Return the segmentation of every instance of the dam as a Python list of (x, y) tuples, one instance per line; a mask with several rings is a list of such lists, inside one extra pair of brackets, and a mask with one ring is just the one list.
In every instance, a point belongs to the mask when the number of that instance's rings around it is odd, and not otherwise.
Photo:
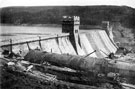
[(82, 55), (84, 56), (89, 54), (92, 53), (92, 54), (88, 56), (94, 57), (101, 58), (107, 57), (110, 53), (114, 53), (117, 51), (117, 47), (113, 40), (112, 33), (112, 32), (109, 28), (109, 23), (108, 21), (104, 21), (102, 24), (102, 28), (101, 29), (86, 31), (88, 32), (80, 32), (79, 29), (80, 22), (80, 18), (76, 16), (72, 17), (65, 16), (64, 18), (63, 16), (62, 27), (62, 32), (61, 34), (57, 34), (46, 36), (40, 35), (42, 36), (37, 37), (27, 38), (24, 37), (24, 39), (10, 39), (9, 41), (3, 42), (2, 41), (0, 42), (2, 50), (8, 50), (17, 54), (17, 53), (23, 56), (25, 56), (27, 52), (31, 49), (40, 49), (40, 50), (54, 53), (65, 54)]

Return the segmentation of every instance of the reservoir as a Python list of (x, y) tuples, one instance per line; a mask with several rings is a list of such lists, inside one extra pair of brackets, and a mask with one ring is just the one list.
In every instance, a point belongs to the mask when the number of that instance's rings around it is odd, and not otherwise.
[(56, 34), (60, 34), (62, 31), (61, 27), (53, 27), (49, 26), (51, 27), (47, 27), (33, 26), (13, 26), (9, 25), (11, 26), (7, 25), (0, 25), (0, 41), (9, 39), (13, 39), (26, 38), (35, 36), (44, 35)]
[[(0, 25), (0, 41), (4, 40), (15, 39), (27, 38), (34, 37), (42, 35), (47, 36), (53, 34), (51, 35), (56, 34), (61, 34), (62, 32), (62, 27), (47, 26), (21, 26), (7, 25)], [(84, 29), (80, 29), (80, 32), (85, 32), (89, 30)]]

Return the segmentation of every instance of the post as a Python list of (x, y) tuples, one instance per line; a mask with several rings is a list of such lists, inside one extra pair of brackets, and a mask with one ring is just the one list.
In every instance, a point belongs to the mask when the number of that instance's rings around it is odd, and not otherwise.
[(42, 50), (41, 39), (40, 35), (39, 37), (39, 45), (41, 50)]
[(12, 39), (10, 39), (10, 52), (12, 53), (13, 52), (12, 49)]
[(31, 49), (28, 42), (27, 43), (27, 45), (30, 52)]

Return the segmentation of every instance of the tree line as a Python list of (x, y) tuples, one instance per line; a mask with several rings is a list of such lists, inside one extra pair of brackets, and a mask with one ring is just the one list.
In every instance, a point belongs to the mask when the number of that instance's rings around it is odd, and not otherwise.
[(118, 21), (122, 24), (128, 27), (134, 27), (135, 29), (135, 9), (130, 7), (124, 6), (40, 6), (38, 7), (9, 7), (1, 8), (0, 11), (1, 20), (0, 22), (4, 24), (12, 24), (16, 25), (27, 24), (29, 25), (34, 24), (61, 24), (62, 16), (68, 15), (70, 16), (77, 15), (75, 16), (80, 16), (81, 24), (84, 25), (100, 25), (103, 20), (114, 22), (112, 21)]

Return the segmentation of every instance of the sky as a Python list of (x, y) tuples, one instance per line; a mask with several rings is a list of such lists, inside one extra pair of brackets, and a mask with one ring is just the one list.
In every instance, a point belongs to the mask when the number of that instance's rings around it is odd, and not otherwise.
[(67, 6), (76, 5), (80, 6), (93, 5), (113, 5), (124, 6), (122, 5), (126, 6), (124, 5), (129, 6), (135, 8), (135, 0), (0, 0), (0, 7), (15, 6), (55, 6), (53, 5), (58, 6), (59, 6), (63, 5), (61, 6), (65, 5)]

